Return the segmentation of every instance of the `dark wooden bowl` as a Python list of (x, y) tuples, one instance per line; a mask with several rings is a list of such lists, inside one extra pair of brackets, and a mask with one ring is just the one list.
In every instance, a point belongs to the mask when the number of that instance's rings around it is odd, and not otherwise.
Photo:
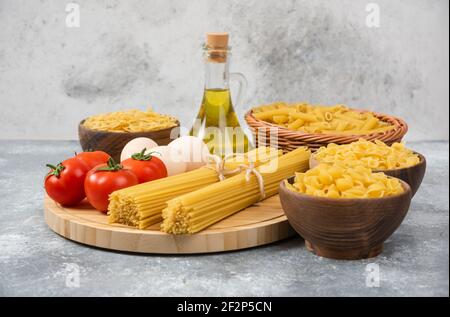
[[(424, 177), (426, 169), (426, 159), (421, 153), (415, 152), (420, 158), (420, 162), (413, 166), (405, 168), (390, 170), (373, 170), (373, 172), (382, 172), (389, 176), (391, 176), (402, 180), (409, 184), (411, 188), (412, 196), (413, 198), (420, 186)], [(311, 168), (317, 165), (319, 163), (314, 159), (314, 155), (311, 155), (310, 160), (310, 166)]]
[(392, 170), (374, 170), (374, 172), (382, 172), (388, 175), (402, 180), (409, 184), (412, 192), (412, 197), (415, 195), (421, 184), (425, 174), (426, 168), (426, 159), (421, 153), (414, 152), (419, 155), (420, 159), (419, 163), (413, 166), (405, 168)]
[[(293, 192), (286, 188), (284, 181), (280, 183), (279, 192), (281, 203), (289, 222), (296, 232), (304, 238), (306, 247), (317, 255), (329, 258), (352, 260), (374, 257), (382, 253), (384, 241), (391, 236), (400, 225), (406, 215), (410, 205), (411, 197), (411, 188), (406, 182), (400, 180), (405, 191), (401, 194), (391, 197), (367, 199), (338, 199), (317, 197)], [(288, 179), (291, 184), (295, 177)]]
[(155, 141), (159, 145), (166, 145), (179, 136), (180, 130), (178, 121), (176, 127), (156, 131), (144, 132), (112, 132), (89, 129), (84, 126), (84, 120), (82, 120), (78, 127), (78, 133), (81, 146), (84, 151), (89, 150), (99, 150), (107, 152), (116, 162), (120, 162), (120, 155), (123, 148), (130, 140), (139, 137), (145, 137), (150, 138)]

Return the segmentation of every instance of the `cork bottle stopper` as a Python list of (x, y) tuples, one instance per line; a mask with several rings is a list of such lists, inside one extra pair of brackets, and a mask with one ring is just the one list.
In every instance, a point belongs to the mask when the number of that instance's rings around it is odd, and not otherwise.
[(229, 33), (206, 33), (206, 44), (208, 52), (208, 61), (212, 62), (221, 63), (226, 62), (227, 56), (228, 47)]
[(211, 48), (214, 49), (226, 49), (228, 46), (229, 34), (227, 33), (207, 33), (206, 36), (206, 45)]

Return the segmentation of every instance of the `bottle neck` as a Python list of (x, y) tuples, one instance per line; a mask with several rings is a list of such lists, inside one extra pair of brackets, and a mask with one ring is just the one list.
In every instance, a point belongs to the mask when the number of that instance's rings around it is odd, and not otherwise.
[(205, 58), (205, 89), (229, 89), (229, 62), (230, 56), (228, 56), (225, 62), (212, 62)]

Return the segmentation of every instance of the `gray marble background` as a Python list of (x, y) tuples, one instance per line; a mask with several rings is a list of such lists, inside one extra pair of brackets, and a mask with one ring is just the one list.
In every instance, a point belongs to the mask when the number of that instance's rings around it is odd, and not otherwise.
[[(66, 0), (0, 0), (0, 139), (76, 139), (76, 124), (87, 115), (121, 109), (151, 106), (157, 111), (176, 115), (187, 126), (194, 117), (201, 100), (203, 80), (201, 49), (204, 33), (208, 31), (230, 31), (234, 55), (232, 69), (244, 73), (250, 82), (245, 107), (278, 100), (323, 103), (345, 103), (354, 107), (366, 108), (401, 116), (411, 125), (407, 140), (448, 140), (449, 90), (449, 48), (449, 2), (445, 0), (395, 0), (286, 1), (270, 0), (260, 1), (154, 0), (148, 1), (80, 0), (80, 28), (67, 28), (66, 23)], [(366, 23), (366, 4), (376, 2), (381, 8), (380, 28), (367, 28)]]

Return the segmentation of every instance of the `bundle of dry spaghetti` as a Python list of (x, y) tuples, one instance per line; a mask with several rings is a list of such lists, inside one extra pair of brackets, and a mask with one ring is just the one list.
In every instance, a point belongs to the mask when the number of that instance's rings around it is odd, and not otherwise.
[[(229, 177), (239, 172), (236, 167), (241, 164), (247, 164), (251, 163), (258, 165), (271, 161), (275, 157), (282, 155), (282, 151), (267, 147), (261, 147), (248, 152), (242, 156), (237, 156), (227, 159), (223, 165), (219, 164), (209, 165), (189, 172), (168, 177), (130, 187), (113, 192), (109, 198), (110, 200), (108, 208), (109, 223), (119, 223), (139, 228), (144, 229), (162, 220), (162, 210), (167, 206), (166, 202), (173, 198), (196, 190), (217, 182), (221, 179), (221, 175)], [(226, 171), (234, 170), (232, 174), (227, 174)]]
[(263, 197), (268, 197), (277, 194), (280, 181), (292, 175), (296, 172), (303, 172), (307, 170), (309, 166), (310, 151), (306, 147), (301, 147), (278, 158), (277, 162), (277, 166), (273, 166), (272, 162), (267, 163), (255, 169), (257, 172), (247, 173), (240, 173), (221, 182), (210, 185), (203, 188), (181, 196), (168, 201), (168, 207), (163, 210), (163, 222), (161, 226), (161, 230), (168, 233), (177, 234), (195, 233), (257, 202)]

